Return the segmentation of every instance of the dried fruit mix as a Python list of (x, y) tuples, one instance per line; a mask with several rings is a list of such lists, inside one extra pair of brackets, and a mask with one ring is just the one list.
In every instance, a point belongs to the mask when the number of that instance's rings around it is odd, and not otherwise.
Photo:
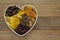
[(36, 13), (33, 8), (34, 7), (28, 6), (24, 7), (24, 9), (19, 9), (19, 8), (15, 6), (12, 6), (8, 8), (6, 12), (6, 18), (7, 22), (12, 29), (16, 31), (15, 32), (21, 35), (25, 34), (32, 26), (34, 22), (36, 19)]

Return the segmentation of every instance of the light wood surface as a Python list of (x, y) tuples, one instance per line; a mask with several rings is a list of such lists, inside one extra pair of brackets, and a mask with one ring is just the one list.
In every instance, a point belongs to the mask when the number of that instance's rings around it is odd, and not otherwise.
[[(60, 40), (60, 0), (0, 0), (0, 40)], [(21, 7), (25, 5), (31, 5), (35, 6), (38, 12), (38, 20), (35, 26), (32, 31), (25, 36), (24, 37), (20, 37), (16, 35), (9, 29), (4, 20), (4, 13), (5, 9), (10, 5), (17, 5)]]
[(12, 32), (11, 31), (7, 31), (3, 32), (5, 31), (0, 31), (0, 40), (60, 40), (60, 30), (32, 30), (29, 34), (23, 37), (19, 37)]

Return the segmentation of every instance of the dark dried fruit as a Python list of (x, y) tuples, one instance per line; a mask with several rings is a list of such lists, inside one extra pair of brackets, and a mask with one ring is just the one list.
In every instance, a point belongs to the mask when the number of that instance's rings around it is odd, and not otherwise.
[(6, 11), (6, 16), (12, 16), (16, 14), (17, 14), (18, 10), (20, 10), (18, 7), (14, 6), (10, 6)]
[(16, 29), (15, 28), (15, 32), (21, 35), (25, 34), (30, 28), (22, 25), (18, 25)]

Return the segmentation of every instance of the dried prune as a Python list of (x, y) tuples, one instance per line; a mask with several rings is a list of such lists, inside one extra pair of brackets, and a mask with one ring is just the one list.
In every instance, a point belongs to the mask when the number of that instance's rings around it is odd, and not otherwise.
[(10, 6), (6, 11), (6, 16), (12, 16), (16, 14), (17, 14), (18, 10), (20, 10), (18, 7), (14, 6)]
[(16, 32), (21, 35), (25, 34), (30, 28), (22, 25), (18, 25), (16, 29), (15, 28), (15, 32)]

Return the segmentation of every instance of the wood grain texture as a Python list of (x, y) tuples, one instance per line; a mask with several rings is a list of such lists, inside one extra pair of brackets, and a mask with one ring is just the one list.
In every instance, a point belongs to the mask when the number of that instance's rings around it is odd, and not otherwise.
[[(57, 3), (47, 3), (49, 4), (45, 3), (47, 4), (44, 3), (40, 3), (35, 5), (33, 4), (31, 4), (35, 6), (38, 12), (38, 16), (60, 16), (60, 3), (56, 4)], [(3, 13), (4, 15), (4, 10), (10, 5), (0, 5), (0, 14), (1, 16), (0, 17), (4, 16)], [(22, 7), (24, 4), (18, 4), (18, 6)]]
[[(56, 16), (50, 16), (48, 17), (38, 17), (37, 23), (36, 24), (34, 28), (34, 30), (37, 29), (37, 30), (44, 29), (60, 29), (60, 16), (54, 17)], [(9, 29), (6, 23), (5, 22), (4, 18), (0, 17), (0, 27), (1, 25), (0, 30), (2, 31), (7, 30), (5, 31), (9, 30)]]
[[(60, 0), (0, 0), (0, 40), (60, 40)], [(31, 32), (27, 35), (23, 37), (20, 37), (14, 34), (8, 27), (4, 20), (4, 13), (5, 9), (10, 5), (17, 5), (21, 7), (25, 5), (31, 5), (35, 6), (38, 12), (38, 20), (35, 26)]]
[(23, 37), (20, 37), (16, 35), (12, 32), (11, 31), (7, 31), (3, 32), (5, 31), (0, 31), (0, 40), (60, 40), (60, 30), (32, 30), (29, 34)]

